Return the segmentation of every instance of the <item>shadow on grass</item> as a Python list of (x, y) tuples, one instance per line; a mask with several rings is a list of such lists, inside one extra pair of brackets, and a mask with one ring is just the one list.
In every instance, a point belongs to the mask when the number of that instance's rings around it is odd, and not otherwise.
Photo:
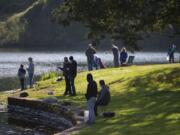
[(180, 133), (179, 124), (180, 126), (180, 84), (179, 79), (180, 73), (180, 69), (177, 68), (172, 70), (168, 69), (161, 71), (160, 70), (149, 73), (144, 76), (140, 76), (132, 79), (126, 86), (127, 91), (121, 94), (117, 92), (113, 94), (112, 101), (107, 108), (107, 110), (116, 112), (116, 117), (110, 119), (98, 118), (96, 124), (89, 128), (84, 129), (80, 134), (84, 134), (89, 135), (93, 133), (99, 135), (103, 134), (110, 135), (108, 134), (115, 135), (179, 135)]

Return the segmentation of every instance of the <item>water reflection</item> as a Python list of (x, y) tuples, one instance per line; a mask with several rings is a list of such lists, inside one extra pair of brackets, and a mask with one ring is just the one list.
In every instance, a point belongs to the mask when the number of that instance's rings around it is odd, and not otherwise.
[[(45, 72), (52, 71), (56, 71), (56, 66), (58, 66), (62, 64), (63, 58), (64, 56), (68, 56), (73, 55), (76, 60), (77, 60), (79, 65), (82, 65), (78, 68), (82, 69), (86, 68), (85, 63), (86, 65), (86, 58), (84, 53), (72, 52), (0, 52), (0, 78), (5, 77), (9, 77), (16, 76), (17, 74), (17, 68), (18, 70), (20, 64), (25, 64), (23, 65), (27, 66), (27, 58), (31, 56), (32, 57), (33, 57), (35, 62), (36, 68), (36, 72), (35, 72), (37, 75)], [(159, 52), (155, 53), (148, 52), (144, 53), (140, 53), (128, 54), (130, 55), (134, 55), (135, 57), (134, 63), (142, 63), (140, 64), (147, 63), (167, 63), (166, 58), (167, 55), (168, 54)], [(112, 63), (113, 57), (111, 53), (101, 52), (97, 54), (102, 60), (106, 65), (112, 65)], [(176, 53), (175, 56), (175, 60), (178, 61), (179, 61), (179, 54)]]

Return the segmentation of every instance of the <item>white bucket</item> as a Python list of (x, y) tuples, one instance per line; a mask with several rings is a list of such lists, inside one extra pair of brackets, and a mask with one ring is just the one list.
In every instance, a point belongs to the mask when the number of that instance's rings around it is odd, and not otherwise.
[(85, 110), (84, 113), (84, 122), (87, 122), (89, 119), (89, 110)]

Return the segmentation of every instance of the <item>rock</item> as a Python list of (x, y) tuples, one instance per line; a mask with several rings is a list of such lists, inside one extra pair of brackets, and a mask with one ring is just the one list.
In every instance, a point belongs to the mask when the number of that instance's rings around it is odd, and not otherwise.
[(42, 100), (42, 102), (50, 104), (55, 103), (59, 102), (57, 101), (59, 100), (55, 97), (52, 96), (48, 97)]
[(70, 102), (65, 101), (61, 104), (64, 106), (71, 106), (73, 104)]
[(49, 91), (48, 94), (49, 95), (54, 95), (53, 91)]
[(56, 81), (57, 82), (64, 80), (63, 79), (63, 77), (58, 77)]
[(15, 135), (17, 133), (14, 131), (10, 130), (5, 133), (8, 135)]
[(28, 97), (30, 95), (26, 92), (22, 92), (21, 94), (20, 92), (20, 97)]

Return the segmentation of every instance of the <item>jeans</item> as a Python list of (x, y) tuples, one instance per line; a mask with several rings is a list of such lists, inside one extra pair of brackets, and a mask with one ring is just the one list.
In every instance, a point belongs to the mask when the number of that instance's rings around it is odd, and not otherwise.
[(34, 73), (29, 73), (29, 85), (31, 89), (33, 85), (33, 81)]
[(89, 119), (87, 123), (89, 124), (93, 124), (95, 121), (95, 114), (94, 110), (96, 99), (95, 97), (91, 97), (87, 102), (87, 108), (89, 111)]
[(75, 76), (70, 76), (70, 86), (72, 95), (76, 95), (76, 90), (74, 82), (75, 80)]
[(91, 71), (93, 70), (93, 67), (94, 63), (93, 58), (92, 60), (88, 60), (88, 70)]
[(119, 58), (114, 56), (114, 67), (119, 67)]
[(20, 80), (21, 90), (24, 90), (24, 86), (25, 78), (21, 78)]
[(98, 115), (97, 110), (98, 110), (98, 106), (105, 106), (109, 104), (102, 101), (98, 101), (100, 102), (96, 101), (94, 108), (95, 115), (97, 116)]
[(174, 54), (170, 54), (172, 55), (169, 55), (169, 63), (174, 63)]

